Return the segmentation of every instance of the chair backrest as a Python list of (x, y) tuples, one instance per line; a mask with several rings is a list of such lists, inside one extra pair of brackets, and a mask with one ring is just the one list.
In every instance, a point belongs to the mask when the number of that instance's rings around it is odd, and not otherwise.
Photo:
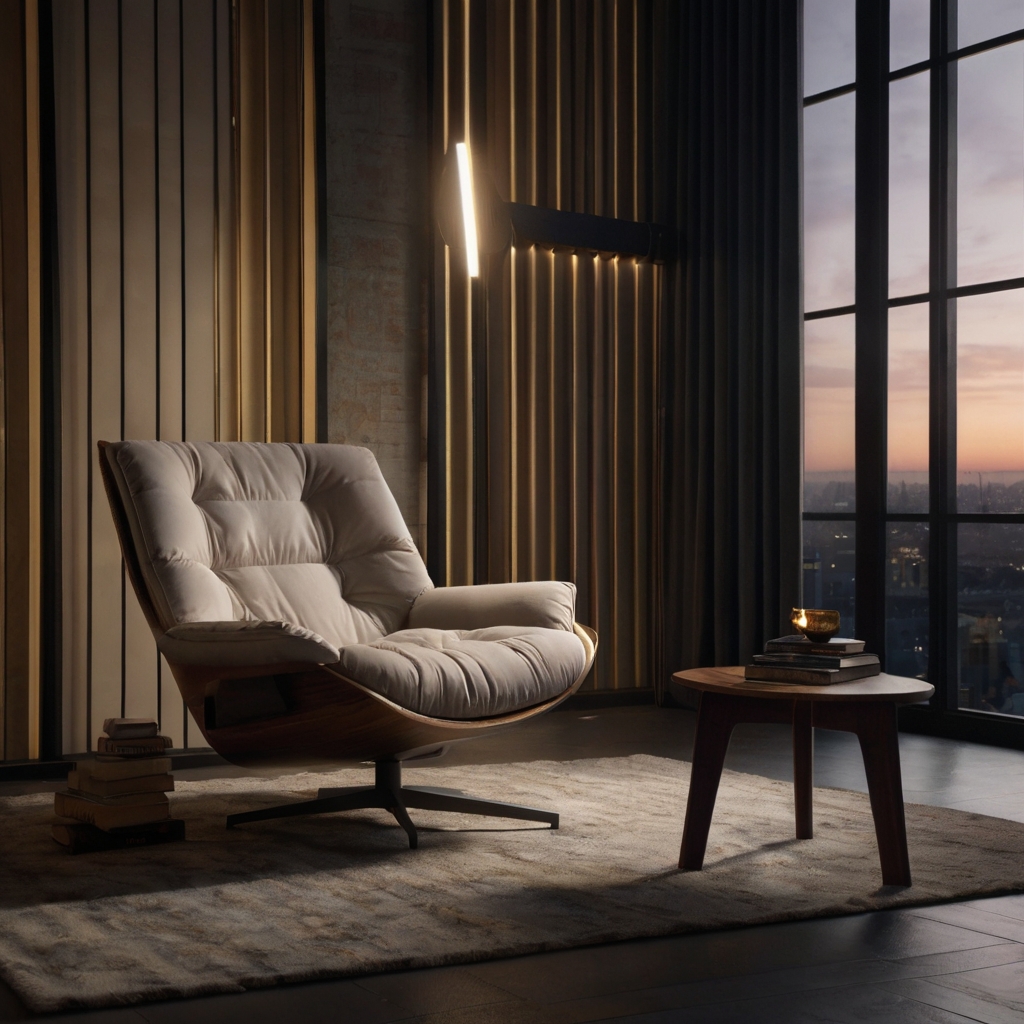
[(370, 451), (345, 445), (122, 441), (101, 446), (100, 457), (121, 535), (130, 569), (137, 573), (151, 605), (151, 624), (158, 633), (183, 622), (241, 620), (285, 621), (309, 628), (337, 647), (371, 641), (403, 627), (413, 601), (432, 584), (395, 501)]

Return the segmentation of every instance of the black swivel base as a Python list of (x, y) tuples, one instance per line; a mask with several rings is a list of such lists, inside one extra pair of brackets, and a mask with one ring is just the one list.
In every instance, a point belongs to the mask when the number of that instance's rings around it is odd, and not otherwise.
[(458, 796), (436, 789), (424, 787), (403, 787), (401, 781), (401, 763), (397, 761), (377, 761), (375, 765), (375, 785), (368, 786), (320, 789), (316, 799), (227, 816), (227, 828), (252, 821), (380, 807), (392, 813), (409, 837), (410, 848), (418, 847), (418, 833), (407, 812), (407, 808), (415, 808), (508, 818), (549, 823), (553, 829), (559, 828), (559, 817), (557, 813), (497, 801)]

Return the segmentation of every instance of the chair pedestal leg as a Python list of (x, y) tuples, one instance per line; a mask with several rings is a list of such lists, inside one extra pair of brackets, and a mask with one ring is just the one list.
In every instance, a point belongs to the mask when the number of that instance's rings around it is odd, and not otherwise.
[[(322, 791), (317, 799), (228, 815), (227, 820), (227, 828), (248, 822), (349, 810), (384, 807), (380, 795), (374, 787), (352, 787), (330, 791)], [(325, 792), (330, 794), (323, 796)]]
[(401, 780), (401, 763), (396, 761), (381, 761), (375, 763), (375, 782), (373, 786), (319, 789), (317, 799), (230, 815), (227, 819), (227, 828), (247, 822), (359, 809), (378, 808), (389, 811), (408, 834), (410, 848), (418, 847), (418, 833), (407, 812), (407, 808), (414, 808), (510, 818), (548, 823), (555, 830), (559, 825), (559, 815), (553, 812), (501, 802), (457, 795), (426, 787), (403, 787)]
[(427, 787), (405, 787), (401, 790), (406, 807), (499, 817), (549, 823), (554, 830), (559, 827), (559, 813), (502, 802), (450, 794)]

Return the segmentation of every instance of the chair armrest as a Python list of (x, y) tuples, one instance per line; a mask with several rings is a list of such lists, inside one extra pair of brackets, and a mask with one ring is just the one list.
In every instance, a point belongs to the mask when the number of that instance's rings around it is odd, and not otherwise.
[(575, 611), (576, 587), (571, 582), (543, 581), (439, 588), (424, 591), (417, 599), (410, 612), (407, 628), (424, 628), (472, 630), (497, 626), (532, 626), (572, 631)]
[(158, 639), (158, 647), (170, 661), (180, 664), (222, 667), (302, 662), (319, 664), (334, 663), (339, 660), (339, 651), (316, 633), (292, 623), (244, 620), (232, 621), (192, 622), (175, 625)]

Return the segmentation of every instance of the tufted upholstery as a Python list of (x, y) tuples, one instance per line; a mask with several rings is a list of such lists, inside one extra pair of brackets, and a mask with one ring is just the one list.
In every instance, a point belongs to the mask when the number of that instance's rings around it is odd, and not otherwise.
[(373, 641), (402, 627), (417, 596), (433, 586), (396, 504), (370, 451), (356, 447), (325, 445), (123, 441), (108, 445), (107, 456), (121, 471), (115, 475), (137, 547), (148, 590), (164, 630), (181, 623), (244, 620), (295, 623), (317, 634), (334, 647)]
[(336, 445), (124, 441), (108, 444), (104, 453), (120, 495), (145, 585), (156, 613), (159, 647), (174, 664), (236, 666), (302, 662), (339, 665), (343, 674), (408, 709), (424, 715), (465, 719), (500, 715), (546, 701), (568, 689), (586, 666), (586, 652), (573, 631), (575, 588), (568, 583), (546, 582), (434, 589), (405, 524), (372, 454), (365, 449)]
[(505, 714), (546, 700), (569, 689), (586, 664), (584, 648), (574, 633), (559, 629), (523, 626), (499, 626), (470, 630), (409, 629), (394, 633), (368, 645), (357, 643), (339, 652), (342, 672), (402, 706), (428, 716), (459, 719)]

